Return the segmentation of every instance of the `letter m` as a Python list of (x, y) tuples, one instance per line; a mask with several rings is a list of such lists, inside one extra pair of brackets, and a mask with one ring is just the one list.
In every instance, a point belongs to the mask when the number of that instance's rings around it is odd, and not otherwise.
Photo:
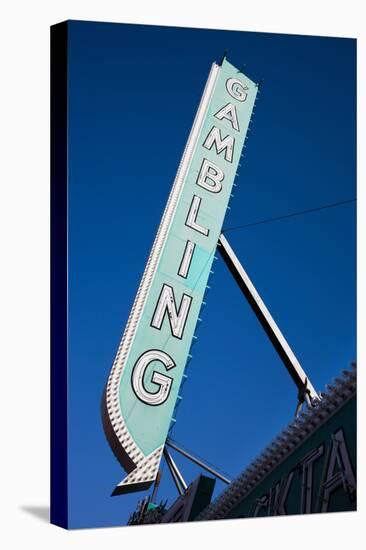
[(210, 132), (207, 136), (203, 145), (206, 149), (210, 150), (213, 144), (215, 144), (216, 153), (219, 155), (223, 150), (225, 151), (224, 156), (226, 161), (232, 162), (234, 146), (234, 138), (228, 134), (223, 140), (221, 137), (221, 133), (219, 128), (213, 127)]

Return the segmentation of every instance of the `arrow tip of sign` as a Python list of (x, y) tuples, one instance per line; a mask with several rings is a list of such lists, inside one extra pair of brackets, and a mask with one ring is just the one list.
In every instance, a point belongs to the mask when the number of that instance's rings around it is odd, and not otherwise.
[(115, 496), (134, 492), (147, 490), (156, 479), (164, 446), (162, 445), (147, 456), (137, 462), (136, 467), (116, 486), (111, 495), (111, 496)]

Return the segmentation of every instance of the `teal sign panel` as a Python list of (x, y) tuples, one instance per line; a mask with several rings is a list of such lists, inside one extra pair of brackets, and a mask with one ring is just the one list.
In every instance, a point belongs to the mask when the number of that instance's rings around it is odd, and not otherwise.
[(103, 395), (103, 420), (106, 436), (116, 456), (128, 474), (115, 489), (114, 495), (148, 488), (155, 480), (184, 374), (211, 268), (257, 93), (258, 86), (225, 59), (221, 64), (213, 64), (161, 222)]

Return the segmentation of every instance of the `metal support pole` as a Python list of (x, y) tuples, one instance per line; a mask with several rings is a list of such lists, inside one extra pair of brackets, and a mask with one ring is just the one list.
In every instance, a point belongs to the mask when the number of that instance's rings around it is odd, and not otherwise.
[(154, 502), (155, 502), (156, 495), (157, 493), (161, 478), (162, 474), (162, 470), (160, 469), (159, 468), (155, 481), (153, 491), (151, 497), (151, 501)]
[(313, 399), (319, 401), (319, 396), (301, 366), (286, 340), (271, 315), (247, 274), (223, 234), (221, 234), (218, 244), (218, 250), (243, 293), (255, 314), (280, 357), (299, 391), (299, 395), (304, 393), (304, 398), (310, 407)]
[(219, 479), (225, 483), (230, 485), (231, 481), (230, 480), (206, 464), (202, 461), (181, 448), (175, 443), (168, 439), (167, 438), (166, 445), (167, 445), (175, 450), (196, 464), (212, 474)]
[(187, 488), (187, 484), (185, 483), (184, 479), (165, 445), (163, 452), (168, 466), (176, 486), (178, 491), (180, 495), (184, 494)]

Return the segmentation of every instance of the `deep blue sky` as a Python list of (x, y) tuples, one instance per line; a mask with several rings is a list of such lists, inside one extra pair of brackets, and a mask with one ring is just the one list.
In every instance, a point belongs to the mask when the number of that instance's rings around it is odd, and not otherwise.
[[(252, 80), (265, 79), (258, 99), (232, 207), (224, 223), (227, 228), (355, 197), (355, 40), (345, 39), (97, 23), (70, 22), (69, 39), (69, 472), (70, 527), (124, 525), (144, 493), (110, 498), (111, 491), (125, 475), (105, 440), (100, 417), (101, 395), (149, 253), (212, 62), (219, 61), (226, 48), (230, 62), (243, 69)], [(215, 263), (209, 294), (172, 438), (235, 477), (292, 418), (296, 405), (297, 390), (221, 259)], [(230, 232), (226, 235), (315, 387), (320, 390), (355, 358), (355, 204)], [(158, 498), (174, 500), (177, 494), (165, 466)], [(200, 470), (177, 455), (176, 459), (188, 483), (197, 476)], [(216, 495), (225, 487), (217, 481)]]

